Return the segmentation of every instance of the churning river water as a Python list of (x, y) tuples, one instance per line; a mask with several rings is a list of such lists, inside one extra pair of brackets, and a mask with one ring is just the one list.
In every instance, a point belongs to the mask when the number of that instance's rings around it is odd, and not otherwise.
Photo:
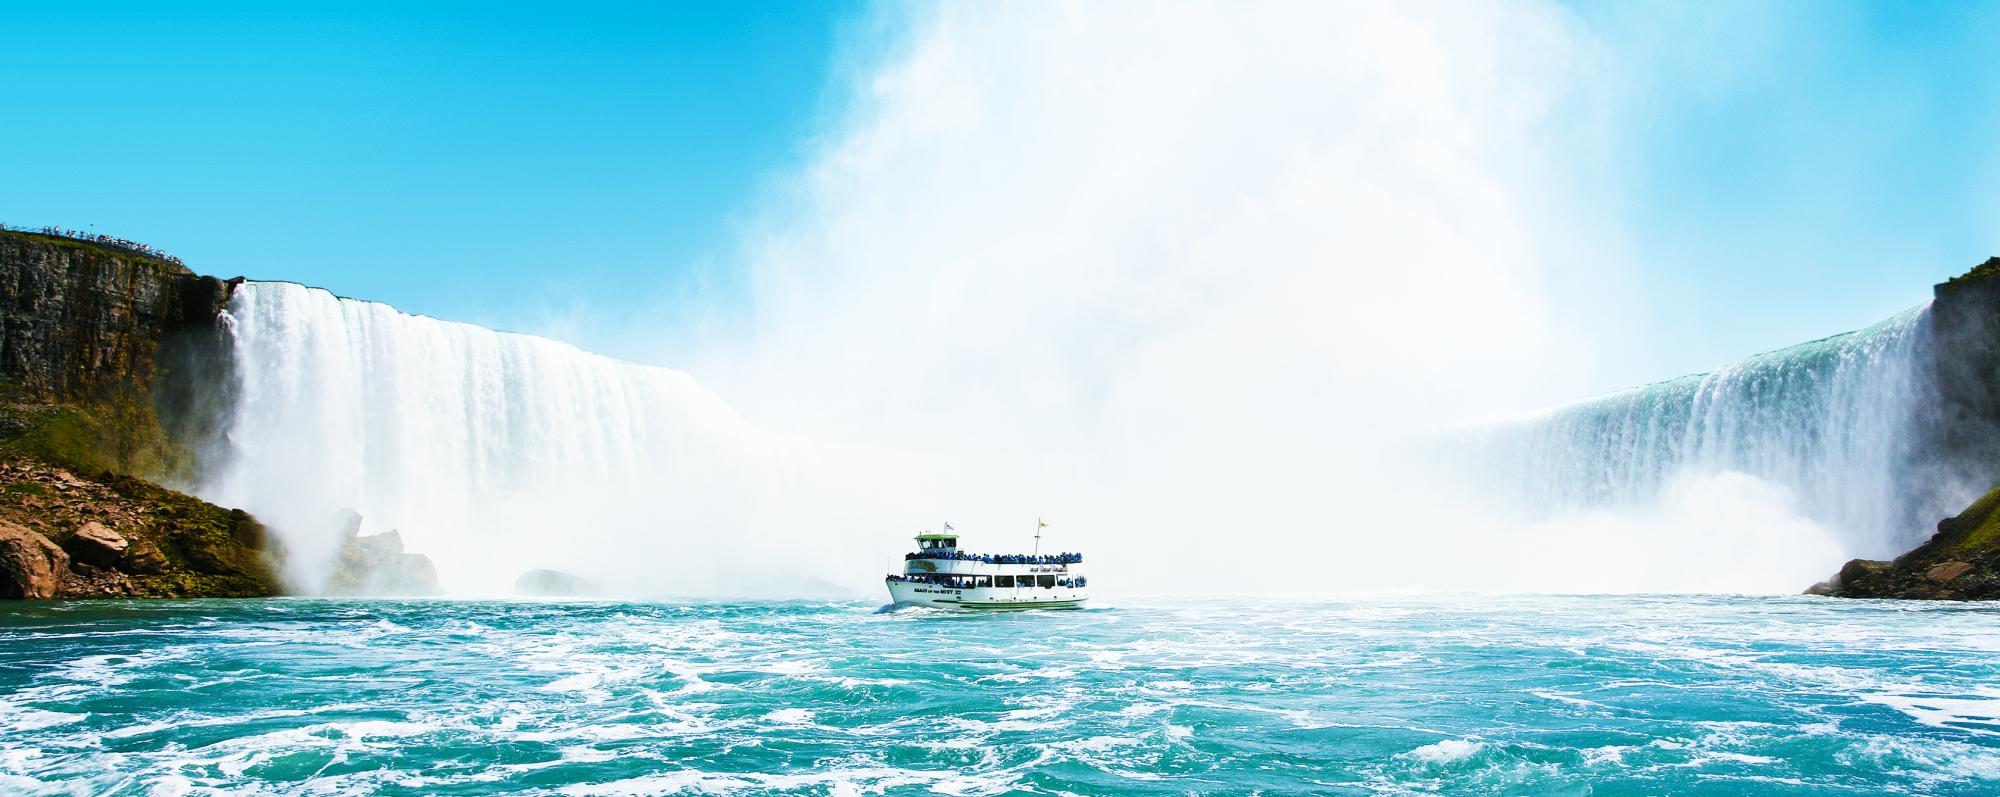
[(9, 794), (1222, 794), (1993, 794), (2000, 791), (2000, 611), (1978, 606), (1719, 597), (1453, 597), (1413, 599), (1114, 599), (1078, 612), (955, 615), (924, 610), (881, 613), (865, 602), (601, 603), (312, 600), (20, 603), (0, 607), (0, 791)]

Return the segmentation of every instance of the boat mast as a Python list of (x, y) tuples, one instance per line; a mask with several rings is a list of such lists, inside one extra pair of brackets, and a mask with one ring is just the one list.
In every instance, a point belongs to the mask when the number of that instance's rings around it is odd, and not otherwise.
[(1034, 555), (1039, 556), (1039, 544), (1041, 537), (1041, 529), (1045, 528), (1047, 524), (1042, 519), (1038, 517), (1037, 522), (1037, 529), (1034, 535), (1035, 542), (1034, 547)]

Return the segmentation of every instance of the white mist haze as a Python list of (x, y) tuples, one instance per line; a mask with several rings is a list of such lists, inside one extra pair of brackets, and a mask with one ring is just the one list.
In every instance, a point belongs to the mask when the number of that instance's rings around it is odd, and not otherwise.
[(1043, 551), (1084, 550), (1093, 587), (1110, 592), (1481, 590), (1795, 591), (1834, 569), (1852, 546), (1805, 513), (1793, 488), (1719, 465), (1666, 475), (1656, 496), (1617, 507), (1501, 513), (1504, 474), (1470, 468), (1445, 431), (1579, 397), (1632, 313), (1616, 224), (1574, 155), (1602, 148), (1585, 101), (1596, 95), (1594, 42), (1565, 10), (1547, 3), (1444, 4), (957, 4), (925, 9), (856, 41), (849, 102), (801, 172), (782, 181), (745, 235), (740, 256), (752, 314), (740, 333), (711, 339), (678, 371), (620, 363), (540, 339), (415, 317), (290, 286), (260, 285), (237, 298), (240, 394), (224, 468), (202, 494), (256, 512), (285, 534), (302, 590), (324, 581), (333, 513), (353, 506), (375, 532), (398, 528), (457, 591), (501, 591), (522, 569), (561, 567), (631, 594), (794, 594), (834, 586), (878, 595), (883, 566), (918, 532), (951, 520), (971, 551), (1025, 551), (1038, 515), (1051, 521)]
[[(1053, 545), (1088, 548), (1101, 583), (1139, 590), (1241, 589), (1602, 588), (1608, 580), (1572, 572), (1643, 571), (1663, 548), (1690, 559), (1727, 552), (1731, 533), (1789, 513), (1781, 490), (1731, 490), (1755, 515), (1700, 516), (1711, 532), (1682, 538), (1589, 518), (1507, 528), (1482, 512), (1480, 497), (1408, 451), (1436, 430), (1581, 395), (1605, 330), (1575, 297), (1616, 304), (1619, 262), (1578, 256), (1576, 242), (1616, 238), (1610, 222), (1574, 190), (1564, 152), (1590, 130), (1558, 111), (1591, 76), (1593, 43), (1564, 11), (1551, 5), (1470, 3), (1439, 7), (1348, 4), (947, 6), (918, 21), (862, 81), (853, 112), (748, 247), (757, 313), (755, 341), (697, 369), (754, 419), (810, 441), (827, 463), (813, 511), (836, 512), (833, 539), (878, 550), (949, 517), (974, 549), (1022, 546), (1035, 513), (1061, 520)], [(1749, 564), (1730, 577), (1631, 579), (1635, 589), (1797, 589), (1795, 565), (1773, 572)], [(1572, 545), (1561, 570), (1507, 568), (1508, 560), (1550, 556), (1537, 541)], [(1838, 554), (1781, 550), (1771, 557), (1822, 571)], [(1573, 546), (1583, 526), (1608, 532), (1589, 546)], [(1701, 504), (1712, 495), (1683, 489), (1668, 495)]]

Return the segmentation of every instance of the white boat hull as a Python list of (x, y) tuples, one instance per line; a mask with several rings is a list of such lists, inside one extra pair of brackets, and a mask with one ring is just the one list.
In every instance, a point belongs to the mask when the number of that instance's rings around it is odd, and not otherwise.
[(895, 604), (978, 610), (1073, 609), (1082, 607), (1087, 598), (1087, 587), (1068, 587), (956, 588), (935, 584), (910, 581), (887, 580), (886, 584)]

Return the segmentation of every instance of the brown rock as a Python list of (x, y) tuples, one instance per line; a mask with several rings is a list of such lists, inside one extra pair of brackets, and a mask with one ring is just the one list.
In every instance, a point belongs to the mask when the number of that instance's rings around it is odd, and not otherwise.
[(100, 523), (93, 521), (86, 523), (64, 543), (64, 548), (74, 561), (101, 568), (112, 568), (123, 558), (130, 544), (127, 539)]
[(0, 598), (15, 599), (46, 599), (56, 597), (63, 574), (69, 568), (69, 558), (60, 547), (41, 534), (10, 522), (0, 521)]
[(1930, 567), (1926, 573), (1927, 578), (1941, 583), (1951, 581), (1974, 569), (1972, 564), (1960, 561), (1949, 561)]
[(126, 550), (119, 567), (126, 572), (142, 575), (158, 574), (166, 570), (168, 562), (163, 554), (152, 543), (142, 540), (133, 544)]

